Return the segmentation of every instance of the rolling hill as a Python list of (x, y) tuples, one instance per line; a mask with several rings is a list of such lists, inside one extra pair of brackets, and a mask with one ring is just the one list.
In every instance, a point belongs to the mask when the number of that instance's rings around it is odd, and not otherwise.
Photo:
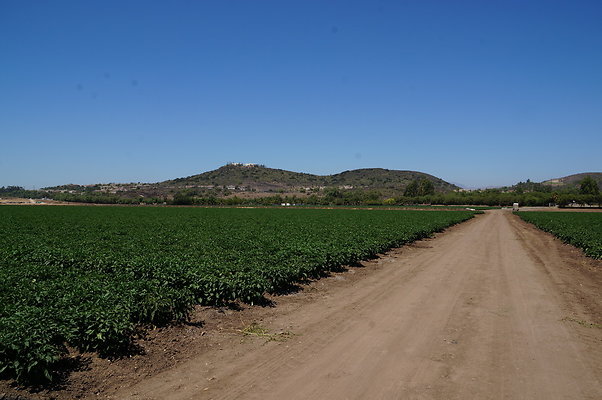
[(414, 171), (391, 170), (379, 168), (371, 168), (369, 169), (360, 169), (347, 171), (327, 177), (330, 186), (348, 186), (381, 189), (379, 188), (399, 189), (403, 189), (414, 180), (421, 179), (426, 179), (432, 181), (437, 192), (446, 192), (459, 189), (457, 185), (452, 184), (432, 175), (420, 172)]
[(575, 174), (559, 178), (550, 179), (540, 183), (557, 188), (568, 188), (575, 187), (579, 186), (580, 182), (587, 176), (592, 177), (598, 184), (598, 186), (602, 188), (602, 172), (590, 172), (584, 173)]
[(185, 190), (208, 193), (226, 190), (243, 193), (293, 193), (314, 191), (329, 188), (352, 190), (381, 190), (398, 192), (403, 191), (408, 184), (417, 179), (426, 179), (432, 181), (436, 192), (447, 192), (459, 189), (459, 187), (434, 176), (422, 172), (393, 170), (374, 168), (351, 170), (331, 175), (317, 175), (271, 168), (256, 164), (231, 163), (210, 171), (186, 177), (152, 183), (119, 183), (84, 185), (66, 185), (44, 188), (45, 191), (76, 193), (80, 192), (117, 194), (129, 197), (138, 196), (168, 196), (179, 191)]
[(200, 186), (230, 186), (243, 187), (260, 191), (265, 191), (277, 189), (293, 189), (319, 187), (335, 187), (351, 189), (391, 189), (402, 190), (415, 179), (427, 179), (433, 182), (436, 191), (443, 192), (455, 190), (459, 187), (434, 176), (422, 172), (393, 170), (375, 168), (351, 170), (332, 175), (316, 175), (270, 168), (255, 164), (228, 164), (215, 170), (191, 176), (158, 183), (158, 185), (174, 185), (191, 187)]

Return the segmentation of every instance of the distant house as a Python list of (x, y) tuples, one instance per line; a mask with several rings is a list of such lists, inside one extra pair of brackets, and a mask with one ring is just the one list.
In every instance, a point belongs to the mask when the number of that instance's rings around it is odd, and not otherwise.
[(229, 165), (241, 167), (256, 167), (261, 165), (254, 163), (246, 163), (232, 162), (234, 163), (229, 163)]

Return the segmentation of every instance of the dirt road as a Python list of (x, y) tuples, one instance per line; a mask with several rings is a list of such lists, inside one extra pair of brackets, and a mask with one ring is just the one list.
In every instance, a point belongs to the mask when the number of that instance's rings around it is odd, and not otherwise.
[[(411, 399), (602, 399), (602, 371), (601, 286), (599, 264), (585, 265), (579, 252), (536, 230), (507, 211), (496, 210), (456, 227), (436, 238), (405, 247), (366, 265), (371, 271), (359, 279), (315, 295), (311, 300), (274, 313), (261, 322), (283, 342), (236, 336), (209, 352), (115, 394), (115, 398), (154, 399)], [(291, 331), (293, 335), (276, 335), (282, 330)]]

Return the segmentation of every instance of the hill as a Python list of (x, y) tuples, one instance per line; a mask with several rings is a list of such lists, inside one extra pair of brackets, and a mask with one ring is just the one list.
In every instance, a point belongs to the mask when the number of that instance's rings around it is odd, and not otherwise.
[(386, 192), (397, 193), (402, 192), (413, 180), (426, 179), (432, 182), (436, 192), (442, 193), (459, 189), (459, 187), (434, 176), (422, 172), (393, 170), (375, 168), (351, 170), (331, 175), (317, 175), (271, 168), (256, 164), (231, 163), (214, 170), (186, 177), (154, 183), (118, 183), (86, 185), (62, 185), (43, 189), (48, 192), (77, 193), (104, 193), (130, 197), (170, 196), (185, 189), (195, 195), (214, 195), (219, 196), (235, 193), (244, 194), (277, 193), (303, 193), (318, 192), (327, 188), (350, 190), (382, 190)]
[(559, 178), (552, 179), (541, 182), (544, 185), (560, 188), (570, 188), (579, 186), (579, 183), (587, 176), (592, 177), (598, 184), (598, 186), (602, 188), (602, 172), (589, 172), (587, 173), (583, 173), (575, 174)]
[(436, 192), (446, 192), (459, 189), (459, 187), (434, 176), (425, 173), (414, 171), (391, 170), (379, 168), (372, 168), (370, 169), (362, 169), (352, 170), (329, 176), (329, 182), (331, 186), (335, 186), (340, 185), (366, 188), (383, 189), (395, 189), (402, 190), (414, 180), (425, 179), (430, 180), (434, 184)]
[(210, 187), (229, 186), (242, 187), (262, 192), (277, 189), (294, 189), (324, 187), (334, 187), (350, 189), (391, 189), (402, 190), (415, 179), (427, 179), (433, 182), (436, 191), (443, 192), (455, 190), (459, 187), (434, 176), (422, 172), (393, 170), (375, 168), (351, 170), (332, 175), (316, 175), (270, 168), (255, 164), (228, 164), (217, 169), (200, 174), (159, 183), (159, 185), (183, 185), (189, 187)]
[(245, 164), (233, 163), (222, 166), (218, 169), (187, 177), (170, 180), (158, 183), (157, 185), (197, 187), (220, 187), (227, 186), (243, 187), (260, 191), (266, 191), (284, 188), (301, 187), (317, 185), (322, 185), (323, 182), (315, 175), (270, 168), (256, 164)]

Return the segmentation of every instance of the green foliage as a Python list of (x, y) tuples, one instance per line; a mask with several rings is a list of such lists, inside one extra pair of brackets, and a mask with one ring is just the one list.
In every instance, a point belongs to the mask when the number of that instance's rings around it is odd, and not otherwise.
[(184, 192), (179, 192), (175, 194), (173, 200), (172, 199), (172, 204), (177, 205), (190, 205), (194, 204), (194, 199), (192, 195), (188, 193), (183, 191)]
[(580, 183), (580, 188), (579, 190), (580, 194), (589, 195), (599, 195), (600, 191), (597, 182), (590, 176), (586, 176)]
[(40, 198), (45, 197), (46, 193), (42, 191), (34, 190), (27, 190), (22, 187), (18, 186), (9, 186), (5, 187), (3, 185), (0, 189), (0, 197), (10, 197), (33, 198)]
[(409, 197), (415, 197), (419, 195), (419, 185), (417, 180), (414, 180), (406, 187), (404, 192), (404, 196)]
[(22, 187), (18, 186), (9, 186), (5, 187), (3, 186), (1, 187), (0, 188), (0, 194), (4, 195), (9, 194), (15, 193), (16, 192), (20, 192), (26, 190)]
[(198, 195), (188, 190), (175, 193), (174, 198), (170, 199), (153, 197), (145, 198), (130, 198), (93, 193), (83, 194), (68, 194), (62, 193), (46, 194), (47, 196), (57, 200), (77, 202), (108, 204), (160, 204), (164, 203), (178, 205), (214, 205), (231, 206), (235, 205), (264, 206), (278, 205), (282, 203), (305, 205), (351, 205), (355, 206), (370, 205), (411, 205), (418, 204), (463, 205), (510, 206), (515, 202), (528, 206), (547, 206), (551, 204), (556, 204), (562, 207), (574, 203), (579, 204), (602, 205), (602, 195), (586, 195), (569, 192), (504, 192), (498, 189), (491, 189), (466, 192), (454, 192), (425, 195), (405, 196), (390, 195), (387, 191), (355, 189), (348, 190), (335, 188), (328, 188), (319, 194), (315, 193), (309, 196), (292, 196), (276, 195), (248, 198), (235, 196), (219, 197), (213, 194)]
[(551, 186), (540, 183), (533, 182), (528, 179), (527, 178), (526, 182), (520, 182), (512, 187), (516, 193), (521, 194), (528, 192), (534, 192), (549, 193), (553, 190)]
[(587, 255), (594, 258), (602, 259), (602, 213), (572, 212), (519, 212), (518, 214), (522, 219), (535, 225), (539, 228), (553, 234), (565, 242), (573, 245), (582, 248)]
[(248, 209), (124, 207), (52, 207), (2, 206), (0, 210), (0, 373), (22, 381), (51, 379), (54, 375), (57, 361), (65, 354), (67, 345), (86, 351), (96, 351), (102, 354), (120, 353), (131, 344), (133, 330), (137, 324), (164, 324), (188, 318), (191, 307), (197, 304), (221, 304), (236, 300), (252, 303), (260, 302), (266, 292), (276, 292), (298, 281), (318, 276), (327, 270), (373, 256), (395, 246), (425, 237), (452, 224), (471, 218), (473, 213), (465, 211), (424, 211), (273, 209)]
[(406, 188), (404, 192), (404, 196), (409, 197), (413, 197), (433, 195), (435, 192), (435, 188), (433, 182), (427, 179), (422, 178), (418, 179), (412, 181)]
[(418, 183), (418, 195), (421, 196), (433, 195), (435, 192), (434, 184), (429, 180), (425, 179), (421, 179)]

